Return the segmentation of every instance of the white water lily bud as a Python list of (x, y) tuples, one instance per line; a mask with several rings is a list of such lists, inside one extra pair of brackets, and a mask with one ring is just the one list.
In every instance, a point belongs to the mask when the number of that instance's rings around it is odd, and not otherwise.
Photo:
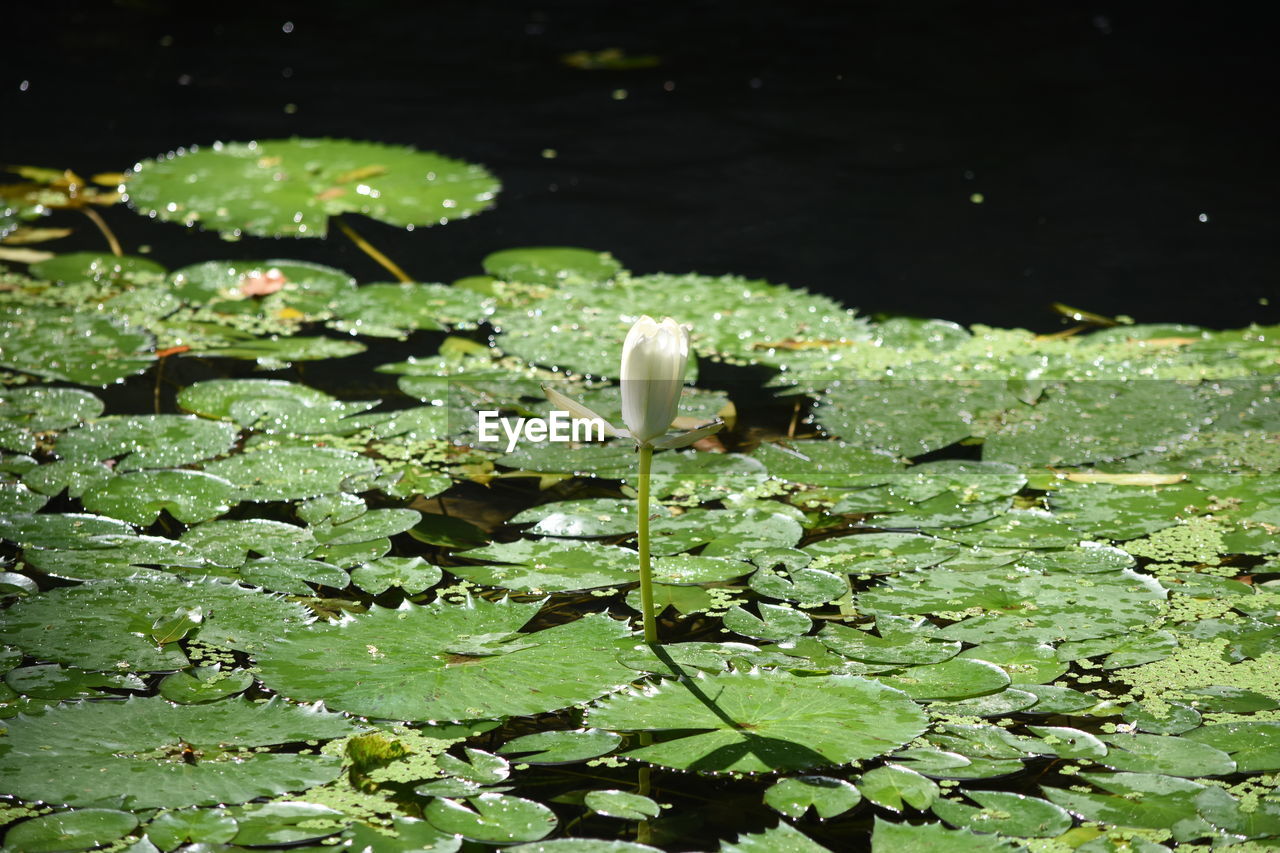
[(689, 341), (687, 329), (668, 316), (659, 323), (647, 315), (641, 317), (631, 328), (624, 342), (621, 364), (621, 388), (623, 421), (634, 439), (642, 445), (666, 434), (677, 414), (689, 352)]

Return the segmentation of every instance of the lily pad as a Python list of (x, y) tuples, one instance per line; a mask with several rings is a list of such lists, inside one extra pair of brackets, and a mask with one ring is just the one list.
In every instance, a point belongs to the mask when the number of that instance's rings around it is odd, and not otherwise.
[(1153, 773), (1189, 777), (1224, 775), (1236, 772), (1237, 766), (1228, 754), (1210, 745), (1180, 737), (1136, 733), (1100, 737), (1110, 748), (1103, 762), (1114, 769), (1143, 773)]
[(604, 790), (589, 792), (584, 799), (584, 804), (599, 815), (633, 821), (656, 817), (661, 809), (658, 803), (646, 796), (618, 790)]
[[(925, 728), (925, 715), (900, 691), (854, 676), (799, 677), (757, 670), (697, 677), (661, 685), (644, 693), (633, 692), (609, 699), (588, 712), (588, 722), (595, 727), (621, 731), (697, 731), (628, 752), (629, 757), (674, 768), (715, 771), (760, 771), (809, 768), (869, 758), (886, 752), (918, 735)], [(847, 714), (850, 706), (861, 709), (858, 715)]]
[(446, 798), (436, 798), (425, 808), (424, 815), (436, 828), (476, 841), (495, 843), (535, 841), (544, 837), (556, 827), (558, 820), (550, 809), (539, 803), (518, 797), (495, 793), (484, 793), (463, 802)]
[(984, 443), (983, 459), (1026, 465), (1064, 466), (1117, 459), (1165, 444), (1200, 430), (1209, 411), (1192, 386), (1161, 380), (1106, 381), (1092, 380), (1051, 385), (1034, 407), (1016, 409)]
[(243, 453), (207, 464), (204, 472), (229, 481), (235, 487), (231, 494), (234, 499), (260, 502), (303, 499), (346, 491), (364, 491), (367, 485), (363, 482), (376, 476), (377, 468), (371, 460), (349, 451), (326, 447), (276, 447)]
[(912, 457), (938, 450), (973, 435), (976, 421), (999, 412), (1017, 403), (1003, 382), (991, 381), (955, 382), (932, 380), (878, 380), (835, 383), (827, 389), (815, 414), (816, 421), (827, 433), (855, 444), (902, 456)]
[(607, 754), (621, 743), (622, 738), (617, 734), (596, 729), (540, 732), (515, 738), (498, 749), (499, 753), (517, 756), (520, 762), (534, 765), (576, 763)]
[(239, 432), (232, 424), (216, 422), (178, 415), (150, 415), (146, 416), (118, 416), (99, 419), (61, 434), (56, 442), (55, 451), (64, 458), (79, 461), (117, 460), (113, 470), (120, 473), (157, 468), (175, 468), (223, 454), (231, 448)]
[(232, 421), (244, 428), (267, 433), (288, 433), (302, 435), (346, 435), (387, 419), (389, 415), (360, 417), (378, 401), (342, 402), (324, 392), (296, 383), (279, 380), (253, 379), (218, 379), (191, 384), (179, 393), (177, 400), (180, 407), (203, 417)]
[(354, 334), (403, 339), (416, 330), (440, 330), (451, 327), (473, 328), (492, 311), (492, 300), (472, 291), (440, 284), (394, 283), (365, 284), (354, 290), (343, 292), (332, 303), (334, 318), (328, 323), (331, 328)]
[(939, 663), (910, 667), (898, 673), (874, 676), (880, 681), (905, 692), (914, 699), (964, 699), (1001, 690), (1010, 684), (1009, 676), (999, 667), (986, 661), (956, 658)]
[(215, 518), (229, 510), (236, 499), (237, 490), (231, 482), (205, 472), (178, 469), (139, 471), (112, 477), (103, 484), (85, 491), (82, 501), (86, 509), (141, 525), (150, 525), (164, 511), (177, 520), (187, 523), (197, 523)]
[(504, 250), (488, 254), (481, 263), (486, 272), (495, 277), (507, 281), (554, 286), (564, 283), (577, 284), (612, 280), (622, 269), (622, 265), (608, 253), (569, 247), (523, 247)]
[(862, 795), (856, 787), (845, 780), (822, 776), (800, 776), (780, 780), (765, 791), (763, 802), (786, 816), (797, 819), (802, 818), (811, 806), (822, 819), (838, 816), (851, 809), (861, 801)]
[(300, 605), (253, 590), (214, 581), (188, 581), (160, 576), (94, 582), (79, 586), (56, 588), (13, 605), (0, 616), (0, 642), (15, 646), (39, 658), (97, 670), (160, 671), (185, 668), (188, 660), (174, 642), (159, 648), (149, 637), (153, 622), (181, 607), (202, 605), (207, 613), (195, 635), (204, 643), (225, 648), (255, 650), (274, 644), (290, 626), (304, 624), (309, 613)]
[(159, 692), (165, 699), (180, 704), (194, 704), (212, 702), (240, 693), (252, 686), (255, 681), (251, 673), (241, 670), (222, 670), (216, 667), (194, 667), (189, 671), (182, 671), (170, 674), (160, 682)]
[(154, 340), (149, 333), (130, 327), (110, 316), (91, 312), (79, 312), (37, 305), (26, 305), (8, 310), (0, 326), (0, 366), (45, 378), (86, 385), (107, 386), (144, 371), (154, 362)]
[(96, 808), (56, 813), (30, 819), (12, 827), (5, 835), (5, 848), (30, 853), (51, 853), (55, 851), (75, 851), (104, 845), (126, 836), (139, 824), (137, 816), (128, 812)]
[(351, 211), (398, 226), (430, 225), (468, 216), (488, 208), (500, 184), (484, 168), (428, 152), (361, 141), (295, 138), (238, 143), (219, 143), (203, 148), (191, 148), (137, 164), (127, 179), (127, 201), (138, 212), (167, 221), (176, 221), (234, 235), (325, 237), (330, 217)]
[(939, 795), (939, 786), (930, 779), (912, 770), (892, 764), (887, 764), (864, 773), (858, 780), (858, 788), (865, 798), (878, 805), (896, 812), (902, 811), (904, 803), (918, 810), (928, 809)]
[(872, 853), (1015, 853), (1025, 849), (1009, 840), (976, 834), (966, 829), (948, 830), (940, 823), (921, 824), (917, 825), (887, 822), (876, 817), (871, 842)]
[[(566, 282), (526, 307), (498, 310), (493, 321), (502, 333), (497, 342), (503, 349), (533, 363), (605, 378), (615, 378), (627, 329), (639, 315), (691, 317), (714, 316), (716, 321), (694, 326), (690, 346), (700, 355), (726, 357), (736, 361), (773, 363), (778, 352), (799, 346), (847, 350), (853, 340), (866, 338), (865, 324), (828, 298), (797, 289), (732, 276), (654, 275), (638, 277), (620, 277), (608, 282)], [(583, 303), (592, 305), (591, 313), (578, 310)]]
[(997, 833), (1008, 836), (1046, 838), (1059, 836), (1072, 826), (1073, 818), (1065, 809), (1044, 800), (1010, 792), (973, 790), (966, 792), (967, 796), (978, 803), (980, 808), (953, 800), (941, 799), (932, 805), (933, 812), (951, 825), (981, 833)]
[(538, 611), (539, 603), (520, 604), (473, 599), (460, 606), (437, 602), (423, 606), (405, 605), (396, 610), (374, 607), (364, 615), (295, 632), (257, 655), (263, 683), (285, 695), (310, 701), (323, 700), (329, 707), (381, 718), (411, 720), (456, 720), (541, 713), (588, 701), (628, 682), (635, 673), (615, 661), (614, 643), (630, 633), (625, 625), (599, 614), (526, 635), (517, 631)]
[(188, 809), (162, 812), (148, 823), (146, 829), (147, 838), (163, 851), (171, 850), (187, 842), (212, 845), (223, 844), (235, 837), (238, 829), (238, 822), (223, 809)]
[(326, 756), (259, 752), (256, 747), (353, 734), (359, 730), (342, 716), (293, 707), (277, 700), (261, 705), (242, 700), (231, 700), (205, 705), (173, 705), (158, 697), (115, 703), (85, 703), (61, 706), (36, 717), (19, 717), (8, 723), (9, 750), (0, 757), (0, 764), (10, 792), (23, 798), (90, 806), (110, 802), (137, 809), (241, 802), (325, 783), (342, 772), (339, 760)]
[(1050, 642), (1066, 638), (1089, 638), (1124, 632), (1149, 622), (1165, 598), (1165, 591), (1153, 580), (1127, 570), (1105, 575), (1090, 575), (1088, 583), (1078, 576), (1057, 573), (1041, 574), (1021, 569), (1000, 568), (971, 571), (954, 571), (936, 568), (888, 578), (888, 585), (860, 594), (859, 604), (869, 612), (893, 614), (955, 612), (980, 607), (984, 612), (943, 628), (939, 638), (978, 643), (1004, 640), (1009, 636), (1020, 636), (1029, 641)]

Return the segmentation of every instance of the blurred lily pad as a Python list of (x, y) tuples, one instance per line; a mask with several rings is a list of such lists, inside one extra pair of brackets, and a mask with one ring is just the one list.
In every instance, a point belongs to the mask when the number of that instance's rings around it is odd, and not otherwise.
[(486, 272), (495, 277), (507, 281), (554, 286), (564, 283), (576, 284), (609, 281), (622, 270), (622, 265), (608, 253), (569, 247), (524, 247), (504, 250), (492, 253), (483, 259), (482, 264)]

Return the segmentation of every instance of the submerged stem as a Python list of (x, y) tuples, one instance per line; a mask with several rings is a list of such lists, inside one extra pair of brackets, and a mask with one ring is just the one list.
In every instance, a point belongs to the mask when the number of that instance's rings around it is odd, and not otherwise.
[(123, 253), (122, 248), (116, 237), (102, 217), (94, 210), (90, 207), (85, 207), (79, 208), (97, 227), (106, 239), (113, 255), (117, 257), (122, 257)]
[(639, 449), (639, 456), (637, 539), (639, 558), (641, 605), (645, 642), (652, 645), (658, 644), (658, 639), (651, 578), (649, 528), (650, 504), (650, 473), (653, 450), (652, 445), (644, 444)]
[(363, 238), (342, 219), (335, 216), (332, 220), (337, 223), (339, 229), (361, 249), (375, 261), (386, 269), (401, 282), (410, 283), (415, 280), (393, 261)]

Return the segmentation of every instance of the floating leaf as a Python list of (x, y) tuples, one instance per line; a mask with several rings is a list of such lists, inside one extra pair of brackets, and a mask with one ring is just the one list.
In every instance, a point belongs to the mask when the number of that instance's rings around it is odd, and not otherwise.
[(306, 802), (279, 801), (231, 808), (229, 812), (237, 822), (237, 834), (232, 840), (236, 845), (259, 846), (290, 845), (322, 839), (343, 829), (350, 821), (342, 812), (322, 805)]
[(614, 643), (629, 633), (625, 625), (599, 614), (530, 634), (517, 632), (536, 612), (540, 604), (493, 603), (475, 598), (460, 606), (437, 602), (423, 606), (407, 605), (395, 610), (373, 607), (368, 613), (337, 624), (319, 625), (294, 633), (257, 656), (263, 682), (273, 689), (294, 698), (323, 701), (330, 707), (381, 718), (415, 720), (457, 720), (541, 713), (590, 700), (632, 679), (635, 673), (615, 661)]
[(911, 667), (896, 674), (874, 676), (880, 681), (903, 691), (915, 699), (961, 699), (998, 691), (1009, 685), (1009, 676), (999, 667), (986, 661), (954, 658), (940, 663)]
[(514, 739), (498, 749), (499, 753), (515, 755), (521, 763), (540, 765), (575, 763), (607, 754), (619, 745), (622, 739), (620, 735), (596, 729), (539, 732)]
[(403, 558), (385, 557), (362, 565), (351, 573), (351, 580), (364, 591), (374, 595), (379, 595), (393, 586), (401, 588), (406, 594), (415, 595), (439, 583), (443, 576), (440, 568), (429, 563), (418, 557)]
[(238, 832), (238, 822), (223, 809), (189, 809), (178, 811), (165, 811), (158, 815), (147, 824), (146, 831), (147, 837), (161, 850), (169, 851), (185, 843), (216, 845), (229, 842)]
[[(261, 501), (296, 500), (345, 491), (349, 486), (349, 482), (374, 477), (378, 470), (370, 459), (342, 449), (323, 447), (275, 447), (240, 454), (207, 464), (204, 472), (228, 480), (235, 488), (233, 497), (240, 500)], [(356, 485), (353, 490), (362, 491), (363, 487)]]
[(150, 525), (164, 511), (181, 522), (194, 523), (210, 520), (228, 511), (236, 500), (236, 487), (228, 480), (205, 472), (185, 470), (155, 470), (136, 472), (114, 476), (101, 485), (89, 488), (81, 498), (86, 509), (142, 525)]
[[(649, 692), (624, 694), (607, 700), (587, 714), (589, 723), (600, 728), (624, 731), (704, 730), (698, 733), (631, 750), (630, 757), (675, 768), (720, 771), (764, 771), (782, 769), (802, 769), (857, 760), (882, 754), (920, 734), (926, 718), (904, 694), (874, 682), (852, 676), (796, 677), (777, 672), (729, 672), (666, 683)], [(859, 707), (860, 714), (849, 716), (848, 707)]]
[(907, 768), (891, 764), (887, 764), (864, 773), (858, 780), (858, 787), (862, 795), (872, 802), (896, 812), (902, 811), (904, 803), (918, 810), (928, 809), (937, 798), (939, 793), (938, 785), (926, 777)]
[[(61, 706), (34, 717), (20, 717), (8, 722), (9, 751), (0, 756), (0, 765), (11, 793), (24, 798), (83, 805), (114, 801), (136, 809), (239, 802), (328, 782), (340, 772), (340, 762), (327, 756), (264, 753), (253, 748), (316, 738), (332, 738), (354, 733), (357, 729), (342, 716), (294, 707), (276, 700), (262, 706), (238, 699), (209, 704), (175, 706), (158, 697), (115, 703), (85, 703)], [(189, 748), (191, 762), (181, 758)]]
[(4, 675), (4, 683), (18, 693), (32, 698), (60, 700), (98, 697), (104, 695), (96, 688), (110, 688), (136, 690), (146, 689), (144, 683), (137, 676), (86, 672), (75, 668), (65, 668), (54, 665), (36, 665), (12, 669)]
[(244, 691), (254, 684), (253, 674), (242, 670), (222, 670), (216, 667), (194, 667), (189, 671), (176, 672), (166, 676), (160, 683), (159, 692), (165, 699), (180, 704), (195, 704), (217, 701)]
[(759, 833), (741, 834), (735, 844), (722, 840), (719, 853), (831, 853), (827, 848), (813, 841), (797, 829), (784, 822), (780, 822), (777, 826)]
[(277, 380), (251, 379), (221, 379), (195, 383), (183, 389), (176, 398), (180, 407), (203, 417), (234, 421), (244, 428), (269, 433), (345, 435), (365, 428), (389, 416), (360, 416), (376, 405), (377, 401), (343, 402), (325, 393), (301, 384)]
[(896, 614), (909, 613), (954, 612), (976, 607), (985, 611), (944, 628), (939, 638), (976, 642), (1000, 641), (1011, 635), (1042, 642), (1066, 638), (1089, 638), (1119, 633), (1149, 623), (1166, 594), (1153, 580), (1128, 571), (1088, 576), (1088, 582), (1079, 576), (1000, 568), (971, 571), (933, 569), (890, 577), (887, 586), (875, 588), (858, 596), (861, 607), (872, 612)]
[(114, 470), (121, 473), (152, 468), (175, 468), (223, 454), (231, 448), (239, 433), (233, 425), (177, 415), (123, 416), (102, 418), (61, 434), (55, 445), (56, 452), (64, 458), (82, 461), (116, 460)]
[(976, 834), (966, 829), (948, 830), (940, 823), (933, 823), (917, 825), (887, 822), (876, 817), (871, 842), (872, 853), (1015, 853), (1026, 848), (1018, 847), (1012, 841)]
[(772, 808), (789, 817), (799, 819), (812, 807), (820, 818), (830, 818), (841, 814), (856, 806), (863, 796), (858, 789), (845, 780), (822, 776), (800, 776), (780, 780), (764, 791), (764, 802)]
[(1110, 748), (1103, 762), (1114, 769), (1143, 773), (1154, 773), (1186, 777), (1224, 775), (1236, 772), (1237, 766), (1227, 753), (1207, 744), (1179, 737), (1135, 733), (1135, 734), (1101, 736)]
[(150, 334), (127, 326), (110, 316), (97, 313), (84, 313), (37, 305), (26, 305), (8, 310), (0, 328), (0, 366), (49, 379), (88, 385), (107, 386), (146, 370), (154, 362), (153, 339)]
[(12, 827), (5, 835), (5, 848), (28, 853), (45, 853), (49, 851), (81, 850), (107, 844), (128, 835), (139, 823), (137, 816), (127, 812), (97, 808), (89, 808), (57, 813), (29, 819)]
[(815, 414), (817, 422), (827, 433), (863, 447), (869, 447), (897, 455), (912, 457), (938, 450), (973, 435), (975, 420), (1000, 412), (1017, 402), (1003, 382), (987, 381), (955, 382), (919, 380), (881, 380), (835, 383), (827, 389)]
[(576, 284), (609, 281), (622, 270), (622, 265), (608, 253), (568, 247), (528, 247), (503, 250), (489, 254), (481, 261), (485, 271), (494, 277), (508, 281), (554, 286), (564, 283)]
[(661, 809), (658, 803), (646, 796), (617, 790), (590, 791), (584, 798), (584, 804), (600, 815), (634, 821), (658, 816)]
[[(800, 290), (732, 276), (719, 277), (654, 275), (639, 277), (621, 277), (609, 282), (566, 282), (527, 307), (499, 310), (492, 321), (503, 332), (497, 341), (504, 350), (534, 363), (612, 379), (620, 359), (622, 342), (631, 323), (640, 315), (685, 317), (716, 316), (715, 323), (695, 324), (690, 343), (699, 354), (768, 363), (776, 360), (776, 353), (792, 346), (811, 345), (816, 351), (847, 350), (852, 340), (866, 338), (865, 324), (830, 299)], [(583, 303), (593, 306), (589, 313), (578, 309)]]
[(1191, 385), (1152, 380), (1116, 381), (1093, 380), (1050, 385), (1035, 407), (1015, 411), (1019, 417), (1007, 417), (984, 444), (984, 459), (1025, 465), (1040, 464), (1064, 466), (1116, 459), (1159, 446), (1199, 430), (1208, 411)]
[(210, 147), (185, 149), (168, 156), (139, 163), (127, 178), (127, 201), (136, 211), (167, 221), (177, 221), (235, 235), (325, 237), (329, 217), (348, 212), (359, 213), (398, 226), (429, 225), (469, 216), (489, 207), (499, 188), (498, 182), (481, 167), (431, 153), (361, 141), (298, 138), (240, 143), (216, 143)]
[(385, 283), (365, 285), (339, 295), (330, 306), (335, 317), (327, 324), (332, 328), (353, 334), (404, 339), (415, 330), (440, 330), (450, 327), (473, 328), (492, 311), (492, 300), (473, 291), (439, 284)]
[(485, 793), (468, 799), (465, 803), (447, 798), (437, 798), (428, 805), (424, 812), (425, 817), (438, 829), (458, 834), (471, 840), (494, 843), (533, 841), (543, 838), (555, 828), (558, 822), (553, 812), (542, 804), (522, 798), (496, 793)]
[(0, 641), (20, 648), (39, 658), (76, 665), (87, 669), (157, 671), (180, 669), (188, 665), (184, 653), (173, 644), (160, 648), (148, 636), (156, 619), (179, 608), (199, 604), (207, 610), (197, 635), (204, 644), (252, 651), (275, 643), (290, 626), (304, 623), (308, 612), (299, 605), (252, 590), (213, 581), (186, 581), (160, 576), (105, 581), (55, 589), (13, 605), (0, 616)]
[(1184, 738), (1230, 754), (1238, 772), (1267, 772), (1280, 770), (1280, 722), (1268, 721), (1237, 721), (1202, 727), (1186, 733)]
[(941, 799), (932, 804), (933, 813), (954, 826), (982, 833), (997, 833), (1010, 836), (1044, 838), (1056, 837), (1072, 827), (1073, 819), (1064, 809), (1045, 800), (1009, 792), (972, 790), (966, 792), (967, 796), (978, 803), (980, 808), (953, 800)]

